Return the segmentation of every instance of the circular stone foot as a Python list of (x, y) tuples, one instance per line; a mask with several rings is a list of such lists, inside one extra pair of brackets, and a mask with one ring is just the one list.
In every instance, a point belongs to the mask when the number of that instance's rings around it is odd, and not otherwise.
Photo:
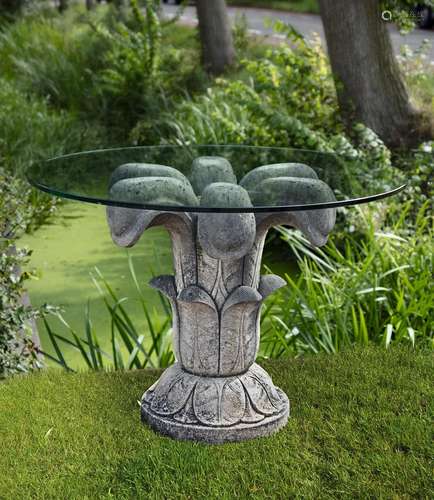
[(155, 430), (162, 434), (178, 439), (200, 441), (212, 444), (245, 440), (269, 435), (286, 425), (289, 413), (289, 402), (287, 396), (279, 389), (274, 386), (268, 374), (258, 364), (253, 364), (248, 371), (240, 375), (229, 377), (202, 377), (184, 371), (178, 363), (165, 371), (161, 377), (143, 396), (141, 404), (141, 412), (142, 420), (150, 425)]

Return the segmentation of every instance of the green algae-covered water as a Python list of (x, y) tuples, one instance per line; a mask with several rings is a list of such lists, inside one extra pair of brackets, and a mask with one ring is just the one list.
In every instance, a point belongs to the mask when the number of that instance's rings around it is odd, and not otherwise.
[[(139, 283), (150, 307), (161, 308), (157, 292), (146, 285), (154, 274), (167, 274), (172, 272), (172, 261), (169, 235), (163, 228), (154, 228), (147, 231), (145, 236), (131, 249), (119, 248), (112, 242), (105, 216), (105, 207), (101, 206), (67, 201), (61, 208), (50, 224), (42, 227), (30, 235), (26, 235), (18, 242), (18, 246), (26, 246), (33, 251), (29, 267), (37, 270), (38, 279), (29, 281), (27, 286), (32, 304), (38, 306), (47, 303), (62, 307), (65, 320), (81, 336), (85, 337), (85, 311), (88, 300), (93, 326), (103, 347), (110, 351), (110, 316), (91, 277), (97, 267), (119, 297), (129, 297), (123, 306), (134, 319), (136, 327), (142, 327), (146, 331), (145, 320), (141, 306), (137, 299), (137, 292), (130, 274), (127, 254), (131, 254)], [(82, 365), (81, 355), (73, 348), (62, 344), (73, 367)], [(68, 329), (55, 317), (48, 318), (49, 322), (55, 332), (69, 337)], [(52, 353), (45, 327), (40, 322), (39, 331), (43, 348)]]

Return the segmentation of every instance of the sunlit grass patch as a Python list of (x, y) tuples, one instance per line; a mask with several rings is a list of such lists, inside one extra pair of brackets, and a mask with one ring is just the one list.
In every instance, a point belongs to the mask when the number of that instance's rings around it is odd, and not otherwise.
[(290, 498), (294, 497), (313, 498), (431, 498), (434, 493), (431, 459), (434, 451), (431, 438), (434, 394), (432, 380), (433, 358), (431, 353), (407, 348), (392, 348), (388, 351), (369, 347), (332, 356), (322, 355), (295, 360), (281, 360), (264, 364), (276, 383), (287, 393), (291, 402), (291, 417), (287, 426), (273, 437), (237, 444), (210, 446), (162, 438), (140, 422), (138, 401), (145, 390), (156, 380), (158, 372), (150, 371), (70, 374), (55, 370), (29, 376), (13, 378), (0, 385), (0, 430), (2, 449), (0, 456), (0, 498), (7, 498), (203, 498)]

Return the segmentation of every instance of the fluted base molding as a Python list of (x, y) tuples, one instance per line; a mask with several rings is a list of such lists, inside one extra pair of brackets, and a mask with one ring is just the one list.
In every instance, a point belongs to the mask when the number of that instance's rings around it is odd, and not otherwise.
[(141, 419), (158, 432), (177, 439), (198, 441), (214, 444), (246, 440), (270, 435), (284, 426), (287, 422), (289, 414), (289, 401), (283, 391), (273, 385), (271, 378), (259, 365), (254, 364), (243, 374), (227, 377), (209, 377), (194, 375), (185, 371), (177, 363), (165, 371), (159, 380), (144, 393), (141, 404)]

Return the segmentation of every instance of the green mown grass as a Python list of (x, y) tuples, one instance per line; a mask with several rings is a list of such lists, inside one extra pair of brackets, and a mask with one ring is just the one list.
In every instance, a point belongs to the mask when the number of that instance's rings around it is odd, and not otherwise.
[(29, 376), (16, 377), (0, 384), (0, 436), (2, 447), (0, 458), (0, 499), (95, 498), (219, 498), (434, 498), (434, 485), (432, 471), (432, 419), (434, 411), (433, 358), (431, 353), (392, 348), (388, 351), (372, 348), (344, 352), (335, 356), (320, 355), (313, 357), (263, 363), (275, 381), (289, 396), (292, 405), (290, 422), (281, 432), (271, 437), (239, 444), (209, 446), (161, 437), (140, 423), (138, 400), (144, 391), (157, 377), (158, 373), (148, 371), (70, 374), (54, 370)]

